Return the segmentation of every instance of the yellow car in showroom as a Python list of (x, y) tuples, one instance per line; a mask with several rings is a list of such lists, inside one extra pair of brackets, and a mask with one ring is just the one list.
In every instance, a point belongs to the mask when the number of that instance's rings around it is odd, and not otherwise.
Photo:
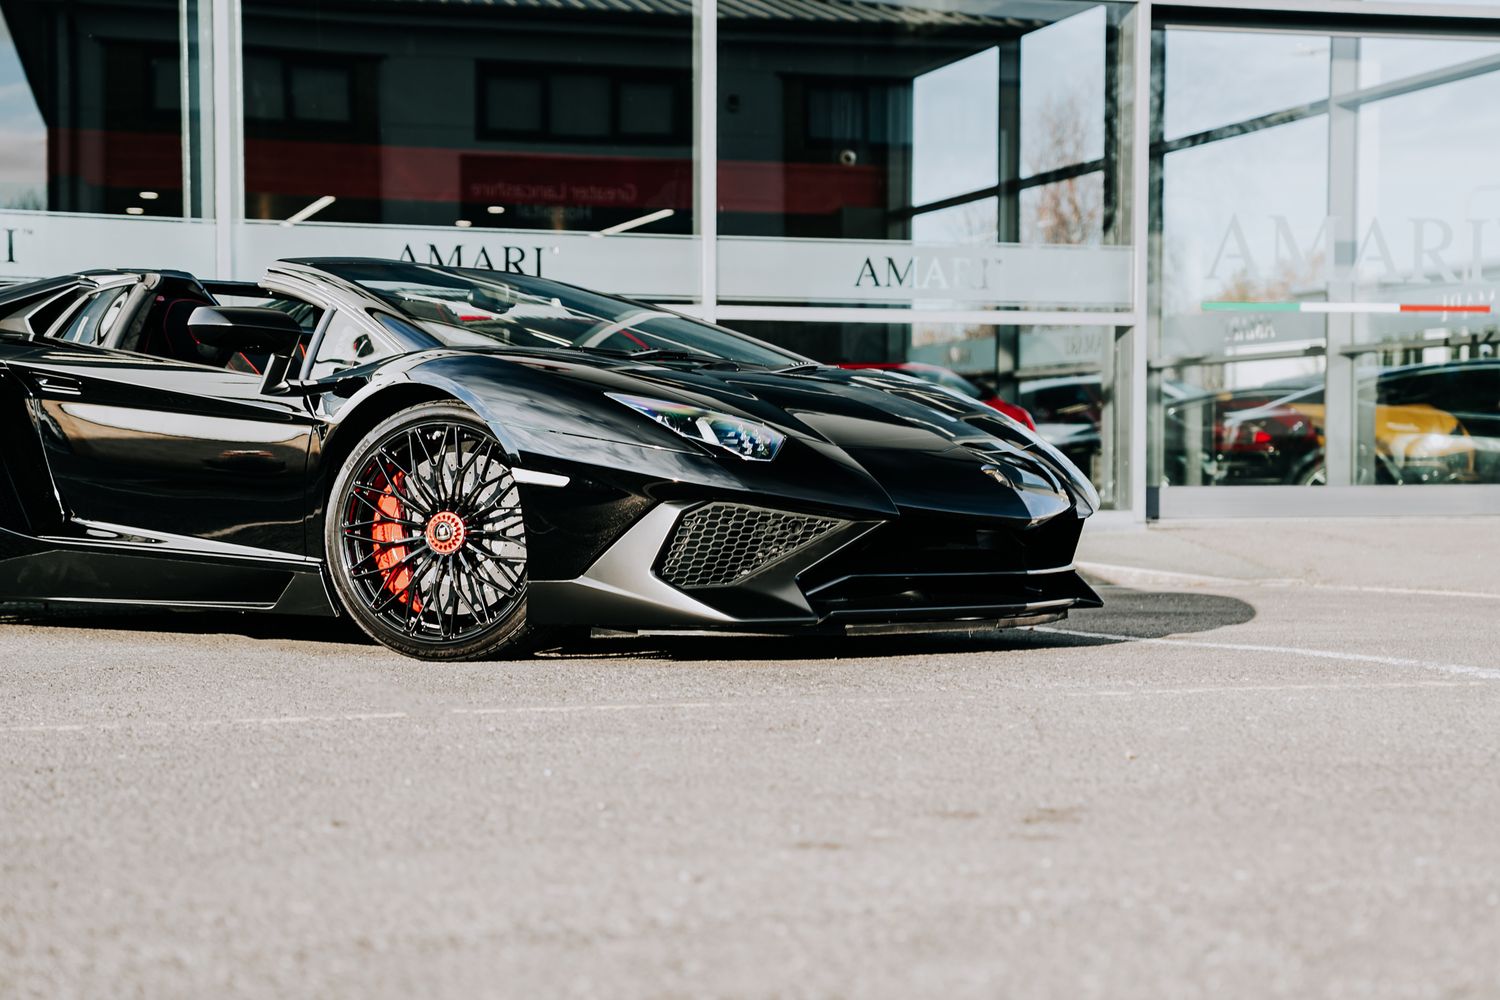
[[(1356, 424), (1359, 482), (1385, 484), (1500, 482), (1500, 358), (1390, 368), (1360, 382)], [(1204, 483), (1326, 484), (1324, 454), (1326, 405), (1321, 378), (1316, 384), (1270, 386), (1213, 393), (1174, 402), (1165, 409), (1166, 455), (1180, 457), (1176, 465), (1168, 462), (1167, 476), (1174, 482), (1185, 481), (1186, 442), (1193, 426), (1201, 428)]]

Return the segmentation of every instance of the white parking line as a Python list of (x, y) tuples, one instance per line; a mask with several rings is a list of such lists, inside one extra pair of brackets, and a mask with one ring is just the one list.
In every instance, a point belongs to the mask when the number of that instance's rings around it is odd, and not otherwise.
[(1108, 577), (1120, 577), (1139, 580), (1161, 580), (1229, 587), (1256, 587), (1286, 589), (1295, 588), (1342, 592), (1500, 601), (1500, 592), (1484, 592), (1422, 588), (1375, 586), (1317, 583), (1294, 578), (1245, 578), (1225, 577), (1079, 560), (1076, 565), (1081, 569)]
[(795, 697), (791, 698), (747, 698), (717, 701), (669, 701), (642, 703), (616, 703), (548, 706), (504, 706), (473, 708), (453, 708), (448, 711), (456, 715), (485, 715), (610, 712), (674, 709), (735, 708), (751, 705), (824, 704), (856, 704), (863, 705), (904, 704), (922, 700), (916, 697), (820, 698)]
[(450, 710), (450, 714), (471, 715), (601, 712), (646, 710), (671, 708), (682, 709), (721, 707), (731, 707), (744, 704), (743, 701), (694, 702), (625, 703), (588, 705), (531, 706), (510, 706), (475, 708), (455, 708)]
[(406, 718), (408, 713), (400, 712), (390, 713), (347, 713), (320, 715), (238, 718), (231, 721), (238, 725), (273, 725), (296, 724), (309, 722), (354, 721)]
[[(500, 706), (473, 708), (462, 707), (435, 710), (438, 715), (477, 716), (593, 713), (723, 708), (743, 708), (749, 706), (783, 706), (791, 704), (847, 704), (872, 705), (909, 704), (923, 700), (930, 692), (922, 692), (909, 697), (825, 698), (804, 697), (788, 698), (747, 698), (718, 701), (667, 701), (643, 703), (615, 703), (560, 705)], [(0, 726), (0, 733), (56, 733), (85, 731), (117, 731), (127, 727), (154, 728), (208, 728), (224, 726), (292, 726), (316, 723), (402, 719), (411, 717), (405, 712), (383, 713), (345, 713), (266, 717), (221, 718), (197, 720), (115, 720), (84, 724), (77, 723)], [(959, 694), (961, 700), (973, 700)]]
[(1208, 686), (1164, 688), (1150, 687), (1091, 690), (1079, 690), (1064, 692), (1071, 697), (1117, 697), (1238, 693), (1267, 693), (1313, 691), (1387, 690), (1482, 687), (1490, 683), (1484, 680), (1460, 680), (1444, 681), (1425, 681), (1373, 683), (1365, 682)]
[(1046, 626), (1036, 626), (1034, 631), (1084, 638), (1102, 639), (1117, 642), (1136, 643), (1245, 652), (1267, 653), (1428, 670), (1457, 676), (1472, 677), (1490, 681), (1500, 681), (1500, 668), (1485, 667), (1406, 658), (1275, 645), (1221, 642), (1172, 638), (1143, 637), (1109, 633), (1090, 632)]
[(213, 719), (170, 721), (156, 720), (127, 721), (117, 720), (88, 724), (69, 723), (8, 726), (0, 727), (0, 733), (57, 732), (75, 732), (90, 729), (110, 731), (122, 729), (127, 726), (208, 728), (227, 725), (250, 726), (296, 725), (314, 722), (366, 721), (408, 718), (406, 712), (392, 712), (380, 713), (360, 712), (317, 715), (269, 717), (247, 717), (231, 719)]

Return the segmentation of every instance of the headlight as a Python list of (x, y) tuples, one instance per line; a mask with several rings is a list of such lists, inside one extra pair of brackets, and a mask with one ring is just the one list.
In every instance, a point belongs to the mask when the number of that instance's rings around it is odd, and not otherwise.
[(774, 458), (785, 441), (785, 435), (762, 423), (691, 405), (621, 394), (608, 393), (609, 397), (633, 409), (683, 437), (724, 450), (742, 459), (752, 461), (768, 461)]

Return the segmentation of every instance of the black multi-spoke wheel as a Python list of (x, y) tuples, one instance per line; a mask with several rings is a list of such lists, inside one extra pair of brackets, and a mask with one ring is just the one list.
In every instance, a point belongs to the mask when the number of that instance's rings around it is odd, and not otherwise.
[(350, 455), (331, 491), (325, 534), (329, 571), (343, 604), (371, 637), (407, 655), (433, 659), (469, 659), (496, 655), (526, 634), (526, 541), (519, 494), (502, 449), (489, 430), (464, 407), (451, 403), (429, 403), (403, 410), (372, 430)]

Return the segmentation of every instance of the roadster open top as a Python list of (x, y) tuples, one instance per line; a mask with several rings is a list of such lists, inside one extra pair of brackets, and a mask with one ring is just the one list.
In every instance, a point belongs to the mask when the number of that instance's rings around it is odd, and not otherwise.
[(1071, 565), (1082, 526), (1099, 501), (1083, 473), (1026, 427), (978, 401), (897, 372), (841, 369), (670, 311), (533, 277), (364, 258), (280, 261), (257, 283), (201, 281), (185, 273), (141, 268), (86, 272), (0, 289), (0, 604), (32, 606), (161, 606), (351, 616), (374, 639), (411, 656), (434, 659), (495, 657), (534, 647), (561, 626), (635, 631), (832, 632), (988, 628), (1043, 623), (1099, 601)]

